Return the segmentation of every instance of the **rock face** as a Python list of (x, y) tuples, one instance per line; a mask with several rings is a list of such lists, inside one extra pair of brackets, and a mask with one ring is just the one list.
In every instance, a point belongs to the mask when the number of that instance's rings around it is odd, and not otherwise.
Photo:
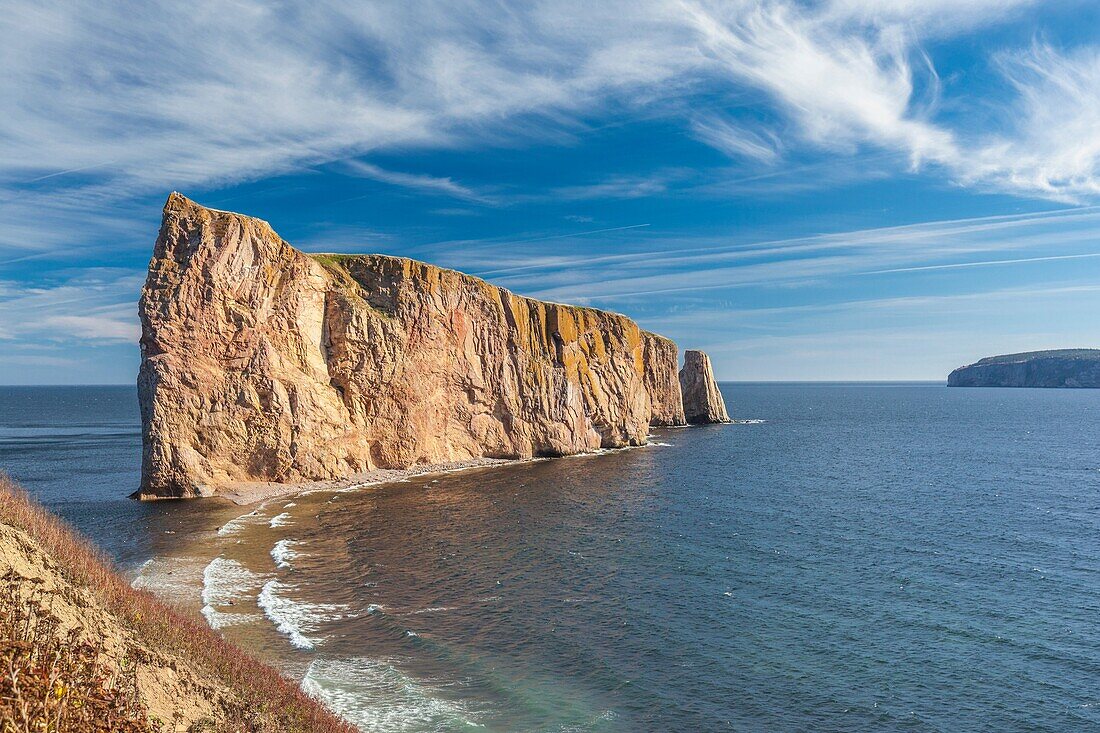
[(730, 421), (722, 396), (718, 388), (709, 356), (702, 351), (686, 350), (684, 365), (679, 374), (679, 378), (686, 421), (691, 424), (725, 423)]
[(307, 255), (294, 249), (260, 219), (204, 208), (174, 192), (169, 198), (140, 303), (142, 361), (138, 381), (143, 427), (142, 498), (210, 495), (220, 487), (239, 482), (293, 482), (347, 477), (367, 470), (482, 458), (554, 456), (644, 443), (650, 426), (684, 424), (675, 343), (642, 330), (624, 315), (531, 300), (461, 273), (402, 258), (378, 255)]
[(668, 339), (649, 332), (643, 332), (643, 381), (651, 401), (650, 426), (681, 426), (686, 424), (680, 384), (677, 374), (678, 360), (679, 362), (677, 345)]
[(1091, 388), (1100, 388), (1100, 349), (1066, 349), (1004, 355), (984, 358), (973, 364), (956, 369), (948, 376), (948, 386), (995, 387)]

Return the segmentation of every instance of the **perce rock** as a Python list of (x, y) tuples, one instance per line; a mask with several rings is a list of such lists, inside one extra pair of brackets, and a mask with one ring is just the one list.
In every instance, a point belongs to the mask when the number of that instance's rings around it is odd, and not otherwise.
[(258, 482), (290, 483), (351, 477), (364, 471), (486, 458), (556, 456), (645, 443), (650, 426), (686, 423), (677, 370), (677, 346), (668, 339), (642, 330), (624, 315), (527, 299), (471, 276), (407, 259), (380, 255), (306, 255), (287, 244), (262, 220), (202, 207), (174, 192), (168, 199), (140, 304), (142, 361), (138, 379), (143, 428), (142, 498), (203, 496), (235, 484)]
[(717, 386), (709, 356), (703, 352), (696, 350), (686, 350), (684, 364), (679, 374), (679, 379), (686, 420), (691, 424), (730, 423), (723, 398)]
[(1011, 354), (984, 358), (973, 364), (956, 369), (948, 376), (948, 386), (993, 387), (1093, 388), (1100, 388), (1100, 349), (1065, 349)]

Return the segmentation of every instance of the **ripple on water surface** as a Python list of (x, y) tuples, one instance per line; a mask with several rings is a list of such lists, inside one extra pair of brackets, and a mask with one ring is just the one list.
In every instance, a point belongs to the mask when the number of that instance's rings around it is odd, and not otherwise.
[[(71, 503), (72, 476), (94, 476), (96, 492), (137, 484), (85, 448), (88, 436), (57, 434), (45, 461), (42, 442), (21, 435), (0, 444), (18, 477), (61, 499), (58, 509), (93, 536), (109, 536), (115, 556), (179, 538), (161, 516), (205, 527), (225, 562), (188, 571), (142, 572), (146, 580), (200, 574), (211, 609), (250, 620), (223, 626), (223, 633), (273, 659), (366, 730), (590, 731), (831, 730), (919, 731), (1100, 730), (1100, 641), (1095, 626), (1100, 604), (1100, 391), (947, 389), (937, 385), (723, 385), (732, 413), (764, 422), (654, 432), (653, 448), (422, 479), (338, 494), (323, 491), (277, 503), (229, 525), (207, 504)], [(40, 411), (41, 394), (19, 403)], [(67, 403), (56, 415), (70, 419), (75, 410)]]

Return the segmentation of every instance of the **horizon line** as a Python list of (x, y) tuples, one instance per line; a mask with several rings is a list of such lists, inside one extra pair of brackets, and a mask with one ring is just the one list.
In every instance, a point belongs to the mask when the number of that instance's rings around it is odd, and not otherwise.
[[(910, 379), (893, 378), (871, 379), (779, 379), (775, 380), (761, 379), (716, 379), (717, 384), (925, 384), (946, 383), (946, 377), (942, 378)], [(0, 388), (13, 387), (137, 387), (136, 383), (123, 382), (113, 383), (0, 383)]]

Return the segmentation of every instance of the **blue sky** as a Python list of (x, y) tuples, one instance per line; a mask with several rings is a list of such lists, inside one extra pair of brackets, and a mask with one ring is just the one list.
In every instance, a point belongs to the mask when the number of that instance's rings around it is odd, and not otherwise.
[(266, 218), (289, 242), (307, 251), (379, 252), (409, 256), (480, 275), (522, 294), (620, 311), (687, 347), (708, 349), (722, 379), (941, 379), (954, 367), (994, 353), (1061, 347), (1100, 347), (1092, 314), (1100, 311), (1100, 114), (1100, 7), (1092, 1), (931, 0), (535, 2), (265, 3), (69, 3), (63, 8), (13, 0), (0, 20), (3, 113), (0, 120), (0, 383), (130, 383), (138, 365), (136, 304), (166, 194), (176, 189), (202, 203)]

